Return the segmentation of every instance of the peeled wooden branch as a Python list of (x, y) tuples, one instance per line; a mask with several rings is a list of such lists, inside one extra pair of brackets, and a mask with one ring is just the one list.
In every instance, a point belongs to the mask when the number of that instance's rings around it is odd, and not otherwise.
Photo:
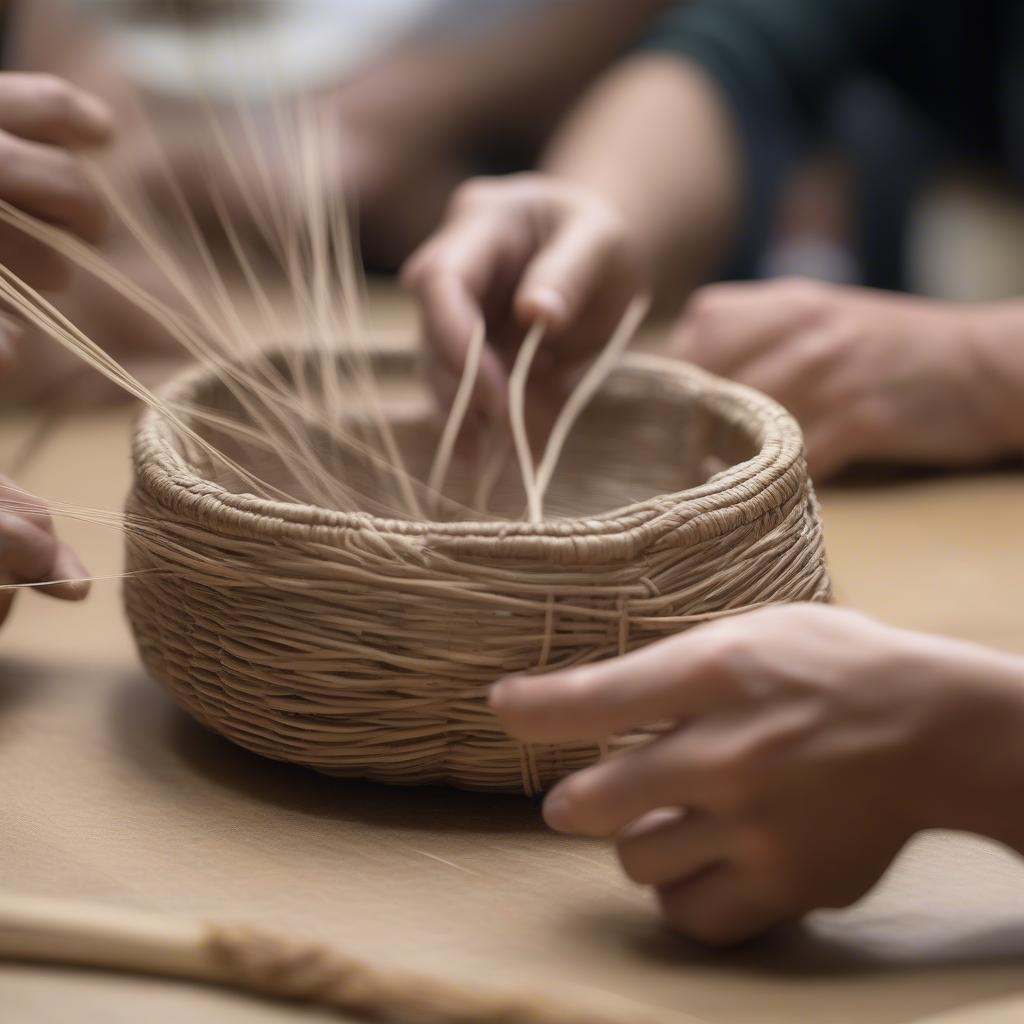
[(464, 986), (398, 970), (378, 968), (338, 950), (310, 942), (293, 940), (245, 927), (220, 925), (156, 914), (54, 900), (0, 895), (0, 959), (79, 966), (210, 983), (274, 998), (316, 1004), (384, 1024), (658, 1024), (667, 1020), (649, 1011), (621, 1004), (614, 1010), (595, 1006), (567, 1005), (529, 994), (505, 994)]

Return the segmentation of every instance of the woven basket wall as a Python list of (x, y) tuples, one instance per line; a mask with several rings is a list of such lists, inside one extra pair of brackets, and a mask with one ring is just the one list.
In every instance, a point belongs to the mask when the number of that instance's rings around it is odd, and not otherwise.
[[(778, 405), (756, 393), (663, 358), (633, 356), (615, 371), (575, 428), (545, 503), (551, 518), (539, 527), (519, 521), (415, 522), (258, 499), (214, 474), (203, 458), (184, 451), (163, 419), (151, 410), (142, 417), (134, 444), (135, 482), (128, 509), (157, 524), (128, 534), (128, 570), (150, 570), (125, 581), (126, 606), (142, 658), (151, 672), (196, 719), (251, 751), (325, 772), (397, 783), (446, 783), (473, 788), (536, 792), (629, 738), (610, 738), (606, 746), (523, 747), (505, 737), (485, 705), (486, 688), (503, 675), (603, 659), (669, 635), (715, 613), (775, 601), (830, 599), (817, 505), (807, 477), (798, 426)], [(417, 396), (414, 357), (393, 353), (377, 355), (377, 377), (395, 388), (394, 422), (412, 471), (424, 476), (438, 436)], [(218, 382), (196, 369), (167, 389), (168, 399), (229, 405)], [(510, 516), (522, 515), (522, 495), (511, 472), (494, 499)], [(367, 468), (352, 464), (345, 471), (373, 486)]]

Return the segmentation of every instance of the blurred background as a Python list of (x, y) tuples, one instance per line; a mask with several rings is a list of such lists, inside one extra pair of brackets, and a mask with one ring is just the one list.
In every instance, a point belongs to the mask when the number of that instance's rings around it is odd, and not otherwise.
[[(682, 5), (665, 0), (81, 0), (11, 0), (6, 5), (6, 68), (55, 72), (105, 97), (117, 112), (119, 141), (109, 158), (108, 173), (172, 229), (178, 227), (177, 188), (213, 239), (224, 211), (258, 249), (252, 206), (289, 202), (290, 154), (275, 127), (281, 96), (307, 94), (322, 114), (324, 178), (350, 208), (367, 269), (389, 275), (439, 221), (452, 188), (467, 176), (532, 168), (561, 123), (609, 68), (644, 42), (659, 17)], [(768, 216), (721, 269), (722, 276), (748, 278), (796, 274), (971, 302), (1024, 292), (1024, 211), (1016, 185), (998, 171), (951, 149), (939, 130), (882, 81), (858, 72), (828, 96), (821, 130), (789, 147)], [(145, 343), (152, 325), (81, 280), (65, 302), (75, 320), (117, 353), (160, 352), (160, 339)], [(105, 254), (156, 291), (162, 283), (127, 236), (113, 236)], [(21, 381), (7, 388), (32, 398), (31, 367), (23, 367)]]

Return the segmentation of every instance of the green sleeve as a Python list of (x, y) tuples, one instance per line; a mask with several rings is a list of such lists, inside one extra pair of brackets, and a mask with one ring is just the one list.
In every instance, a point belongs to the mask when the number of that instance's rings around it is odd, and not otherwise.
[(907, 4), (901, 0), (694, 0), (676, 5), (659, 20), (645, 48), (673, 52), (699, 63), (740, 110), (749, 114), (752, 109), (779, 113), (806, 123), (815, 120), (835, 86), (853, 69), (878, 66), (890, 52), (897, 52), (907, 19)]

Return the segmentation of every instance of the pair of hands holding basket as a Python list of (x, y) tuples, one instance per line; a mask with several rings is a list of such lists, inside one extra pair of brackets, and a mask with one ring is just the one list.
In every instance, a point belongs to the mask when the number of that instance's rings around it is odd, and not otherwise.
[[(688, 936), (714, 944), (733, 944), (816, 908), (847, 906), (872, 888), (907, 841), (924, 828), (950, 828), (985, 835), (1024, 851), (1024, 659), (972, 645), (890, 628), (851, 611), (791, 604), (715, 622), (604, 663), (499, 682), (491, 703), (509, 733), (526, 742), (591, 741), (669, 720), (677, 725), (656, 740), (570, 776), (548, 794), (543, 811), (552, 829), (614, 841), (627, 875), (655, 890), (668, 921)], [(1024, 307), (1010, 303), (969, 308), (811, 282), (787, 281), (705, 287), (691, 298), (672, 333), (673, 354), (774, 395), (804, 426), (810, 470), (819, 479), (861, 459), (969, 464), (1024, 451), (1024, 351), (1013, 335), (1024, 321)], [(423, 327), (441, 396), (454, 391), (476, 318), (483, 314), (489, 330), (475, 397), (478, 409), (502, 413), (510, 363), (530, 324), (541, 319), (549, 332), (536, 364), (535, 403), (556, 403), (575, 372), (609, 334), (648, 275), (624, 221), (594, 194), (553, 178), (524, 175), (470, 182), (457, 193), (441, 228), (408, 263), (404, 278), (420, 302)]]

